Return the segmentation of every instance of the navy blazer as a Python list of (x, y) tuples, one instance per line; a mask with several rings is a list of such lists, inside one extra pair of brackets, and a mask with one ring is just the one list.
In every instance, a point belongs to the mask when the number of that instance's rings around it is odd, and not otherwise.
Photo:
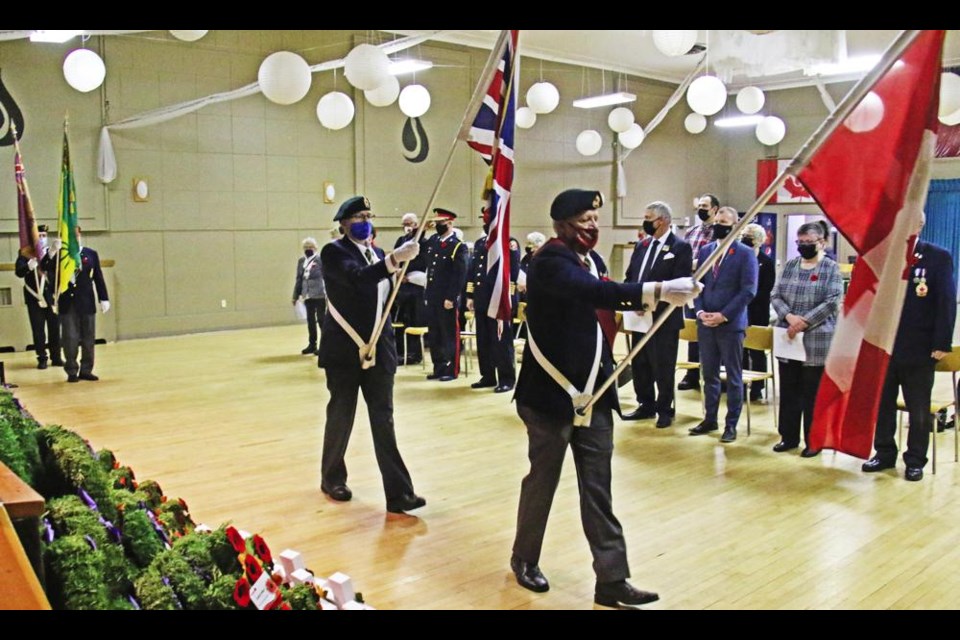
[[(472, 255), (470, 262), (470, 272), (467, 282), (467, 297), (474, 299), (475, 307), (485, 313), (495, 286), (498, 274), (496, 268), (488, 271), (486, 265), (487, 259), (486, 234), (474, 243)], [(511, 302), (511, 309), (516, 310), (518, 303), (516, 282), (520, 271), (520, 252), (516, 251), (509, 251), (510, 269), (509, 283)]]
[[(537, 251), (528, 266), (526, 315), (529, 331), (543, 355), (578, 389), (584, 389), (595, 357), (597, 320), (596, 309), (632, 311), (642, 305), (642, 285), (620, 283), (596, 278), (584, 268), (579, 255), (554, 238)], [(554, 381), (534, 358), (528, 341), (524, 349), (515, 395), (516, 401), (541, 413), (569, 420), (573, 419), (573, 405), (569, 394)], [(602, 339), (601, 365), (594, 389), (585, 390), (590, 393), (603, 384), (613, 371), (613, 358), (607, 339)], [(619, 411), (615, 383), (605, 393), (603, 402)], [(590, 256), (601, 275), (607, 268), (598, 254), (591, 252)]]
[[(328, 304), (332, 305), (366, 343), (372, 335), (379, 298), (378, 285), (381, 280), (388, 279), (389, 275), (383, 250), (377, 247), (371, 247), (380, 260), (368, 265), (362, 251), (346, 236), (322, 247), (320, 257)], [(328, 310), (324, 317), (320, 339), (318, 367), (360, 367), (359, 348)], [(376, 347), (376, 366), (390, 373), (396, 373), (397, 361), (394, 333), (387, 324), (379, 337)]]
[(59, 302), (60, 313), (65, 313), (75, 308), (77, 313), (89, 315), (96, 314), (96, 300), (94, 296), (94, 288), (100, 301), (108, 300), (108, 294), (101, 268), (99, 257), (96, 251), (87, 247), (82, 247), (80, 254), (80, 269), (77, 275), (75, 283), (69, 284), (67, 289), (60, 295)]
[[(916, 262), (910, 267), (906, 293), (891, 359), (899, 364), (922, 364), (930, 361), (932, 351), (937, 350), (950, 352), (956, 314), (956, 287), (952, 257), (945, 249), (927, 242), (919, 241), (914, 251)], [(926, 296), (917, 296), (918, 283), (913, 280), (925, 277)]]
[[(646, 280), (648, 282), (660, 282), (690, 276), (692, 272), (692, 250), (689, 244), (671, 232), (667, 232), (663, 237), (658, 249), (658, 256), (654, 262)], [(653, 242), (653, 237), (647, 237), (637, 245), (632, 254), (629, 265), (626, 271), (625, 282), (634, 283), (638, 281), (643, 260), (649, 246)], [(660, 329), (683, 330), (684, 323), (682, 307), (677, 307)], [(654, 312), (653, 319), (656, 320), (670, 304), (666, 302), (660, 302)]]
[[(709, 269), (702, 279), (704, 289), (695, 300), (695, 311), (720, 312), (729, 321), (714, 328), (721, 331), (744, 331), (747, 325), (747, 307), (756, 294), (758, 283), (758, 261), (752, 249), (736, 240), (727, 251), (719, 267), (718, 274), (714, 277), (714, 268)], [(698, 264), (703, 264), (719, 244), (716, 240), (702, 247), (698, 256)], [(698, 319), (698, 328), (703, 326)]]

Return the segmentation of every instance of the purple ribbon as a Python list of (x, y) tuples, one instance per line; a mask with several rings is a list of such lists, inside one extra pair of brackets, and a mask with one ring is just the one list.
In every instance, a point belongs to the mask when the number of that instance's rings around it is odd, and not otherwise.
[(97, 546), (95, 540), (89, 535), (85, 535), (84, 538), (89, 545), (90, 545), (93, 550), (97, 550)]
[(167, 549), (171, 548), (171, 542), (169, 536), (163, 526), (160, 524), (152, 510), (148, 509), (144, 509), (153, 527), (163, 542)]
[(99, 520), (106, 530), (109, 536), (118, 544), (122, 542), (122, 535), (119, 529), (111, 522), (107, 520), (102, 516), (100, 516)]
[(91, 510), (98, 510), (97, 503), (93, 499), (83, 488), (78, 489), (78, 493), (81, 498), (85, 503)]
[(132, 595), (128, 595), (127, 598), (135, 610), (141, 610), (141, 607), (139, 601)]
[(162, 581), (170, 590), (177, 608), (182, 610), (183, 608), (182, 602), (172, 586), (168, 577), (162, 576)]
[(51, 523), (48, 518), (43, 518), (44, 533), (43, 535), (45, 543), (52, 543), (56, 536), (55, 531)]

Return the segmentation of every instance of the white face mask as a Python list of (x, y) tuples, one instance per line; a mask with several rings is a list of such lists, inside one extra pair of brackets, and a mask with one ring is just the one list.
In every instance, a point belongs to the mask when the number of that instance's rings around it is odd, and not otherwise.
[(39, 241), (41, 248), (46, 249), (48, 246), (48, 237), (45, 235), (43, 235), (39, 237)]

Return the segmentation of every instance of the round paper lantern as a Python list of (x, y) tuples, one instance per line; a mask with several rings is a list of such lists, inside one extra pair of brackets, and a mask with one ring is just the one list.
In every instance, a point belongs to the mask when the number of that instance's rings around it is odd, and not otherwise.
[(387, 80), (375, 89), (364, 91), (365, 99), (372, 105), (378, 107), (383, 107), (388, 106), (397, 100), (400, 92), (399, 82), (395, 76), (389, 75)]
[(633, 149), (639, 146), (645, 138), (645, 134), (642, 127), (637, 123), (633, 123), (626, 131), (618, 133), (618, 138), (621, 144), (628, 149)]
[(960, 109), (960, 76), (954, 73), (947, 72), (941, 74), (941, 83), (939, 109), (938, 114), (941, 118), (952, 114)]
[(399, 107), (404, 114), (411, 118), (420, 117), (429, 109), (431, 102), (431, 98), (429, 92), (423, 85), (416, 84), (406, 86), (400, 93), (399, 98)]
[(368, 44), (360, 44), (350, 51), (344, 60), (344, 75), (353, 86), (364, 91), (375, 89), (385, 82), (390, 75), (389, 70), (390, 61), (386, 53), (376, 46)]
[(767, 116), (757, 125), (756, 132), (757, 139), (763, 144), (768, 146), (777, 144), (784, 138), (785, 132), (785, 124), (779, 117), (773, 116)]
[(615, 132), (622, 133), (628, 130), (635, 122), (635, 117), (632, 111), (624, 107), (618, 107), (611, 111), (608, 117), (608, 126)]
[(724, 83), (717, 76), (704, 75), (694, 80), (688, 88), (686, 96), (688, 103), (692, 110), (705, 116), (713, 115), (721, 110), (726, 102), (727, 95)]
[(190, 42), (198, 40), (207, 34), (209, 30), (169, 30), (169, 33), (179, 40)]
[(754, 86), (743, 87), (737, 94), (736, 99), (736, 104), (739, 110), (743, 113), (749, 115), (757, 113), (763, 106), (765, 102), (765, 96), (762, 90)]
[(600, 134), (594, 130), (584, 130), (576, 137), (576, 149), (581, 155), (588, 156), (592, 156), (599, 152), (602, 146), (602, 139)]
[(515, 114), (515, 122), (518, 127), (525, 129), (529, 129), (535, 124), (537, 116), (535, 112), (529, 107), (520, 107)]
[(684, 121), (684, 126), (687, 131), (692, 134), (698, 134), (704, 131), (707, 125), (707, 121), (706, 117), (698, 113), (692, 113), (687, 115)]
[(105, 66), (103, 61), (96, 52), (86, 49), (77, 49), (68, 54), (64, 60), (63, 67), (64, 78), (71, 87), (82, 92), (88, 92), (97, 88), (102, 84), (105, 77)]
[(295, 103), (302, 99), (309, 91), (312, 79), (312, 75), (308, 64), (302, 57), (295, 53), (286, 51), (280, 51), (267, 56), (261, 64), (258, 73), (258, 80), (261, 91), (268, 99), (277, 104), (286, 105)]
[(883, 119), (884, 113), (884, 105), (882, 100), (879, 95), (871, 91), (863, 99), (852, 112), (844, 121), (844, 125), (850, 130), (857, 133), (870, 131), (877, 127)]
[(960, 109), (951, 114), (939, 118), (939, 121), (944, 124), (950, 126), (954, 126), (960, 123)]
[(316, 110), (317, 116), (321, 124), (325, 127), (334, 130), (339, 130), (350, 124), (354, 117), (355, 109), (353, 102), (344, 92), (334, 91), (323, 95), (318, 102)]
[(665, 55), (672, 57), (683, 55), (689, 52), (696, 43), (697, 34), (697, 30), (653, 30), (652, 35), (654, 44), (659, 51)]
[(546, 82), (539, 82), (532, 85), (528, 90), (526, 96), (527, 105), (537, 114), (546, 114), (552, 112), (559, 105), (559, 93), (556, 87), (552, 83)]

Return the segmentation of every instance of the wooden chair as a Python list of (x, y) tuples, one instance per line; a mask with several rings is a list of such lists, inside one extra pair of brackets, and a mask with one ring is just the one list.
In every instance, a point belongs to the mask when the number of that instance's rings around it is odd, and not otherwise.
[(406, 327), (404, 330), (405, 347), (404, 356), (404, 367), (407, 363), (407, 355), (409, 351), (407, 347), (406, 340), (408, 336), (418, 337), (420, 341), (422, 358), (421, 362), (423, 371), (426, 369), (426, 353), (424, 339), (424, 335), (429, 331), (428, 327)]
[[(773, 356), (773, 328), (769, 326), (765, 327), (757, 326), (747, 326), (744, 341), (744, 348), (760, 351), (764, 351), (768, 361), (768, 372), (743, 369), (742, 374), (743, 384), (748, 387), (754, 381), (763, 381), (765, 390), (767, 392), (767, 380), (771, 381), (773, 390), (773, 396), (767, 395), (773, 407), (775, 430), (778, 426), (777, 409), (776, 367)], [(747, 436), (751, 434), (751, 420), (749, 396), (748, 390), (743, 398), (747, 411)], [(726, 373), (721, 370), (721, 380), (726, 381)]]
[[(694, 343), (698, 342), (698, 336), (696, 320), (689, 318), (684, 318), (684, 325), (679, 334), (679, 340)], [(683, 360), (678, 360), (676, 364), (675, 371), (681, 371), (698, 370), (700, 367), (700, 363)], [(702, 411), (705, 413), (705, 399), (702, 391), (700, 395)], [(674, 405), (677, 403), (674, 399)]]
[[(518, 306), (516, 317), (512, 320), (515, 327), (515, 331), (514, 335), (519, 336), (521, 329), (526, 325), (526, 302), (520, 302)], [(517, 362), (522, 361), (522, 354), (526, 341), (524, 338), (516, 338), (514, 341), (514, 345)]]
[[(936, 363), (935, 372), (951, 372), (951, 383), (952, 397), (939, 399), (931, 399), (930, 412), (933, 417), (932, 424), (933, 431), (931, 436), (932, 450), (932, 473), (936, 474), (937, 452), (937, 422), (936, 417), (938, 413), (954, 406), (954, 444), (955, 462), (960, 461), (960, 436), (956, 412), (960, 404), (958, 400), (957, 373), (960, 369), (960, 346), (955, 345), (949, 354)], [(898, 448), (902, 449), (902, 436), (903, 416), (907, 411), (906, 406), (901, 396), (896, 403), (899, 412), (898, 435)]]

